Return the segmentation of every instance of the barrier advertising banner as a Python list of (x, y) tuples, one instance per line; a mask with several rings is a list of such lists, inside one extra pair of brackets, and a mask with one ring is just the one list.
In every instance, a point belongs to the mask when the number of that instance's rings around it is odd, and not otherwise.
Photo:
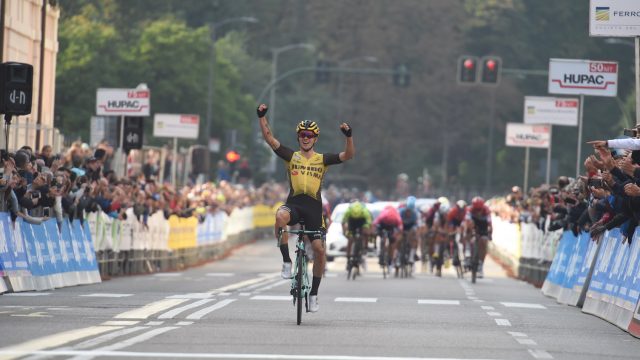
[[(0, 213), (0, 272), (7, 276), (19, 276), (30, 275), (27, 256), (20, 230), (21, 218), (16, 221), (16, 227), (13, 224), (8, 213)], [(21, 235), (15, 238), (16, 231), (17, 226), (17, 233)]]
[(608, 0), (590, 0), (589, 32), (590, 36), (623, 37), (633, 37), (640, 36), (640, 8), (637, 0), (618, 0), (614, 1)]

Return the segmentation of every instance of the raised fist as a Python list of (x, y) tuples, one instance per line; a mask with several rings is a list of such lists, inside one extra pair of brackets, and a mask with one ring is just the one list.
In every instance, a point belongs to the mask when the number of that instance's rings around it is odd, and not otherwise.
[(257, 109), (257, 114), (258, 118), (264, 118), (268, 110), (268, 108), (265, 104), (261, 104)]

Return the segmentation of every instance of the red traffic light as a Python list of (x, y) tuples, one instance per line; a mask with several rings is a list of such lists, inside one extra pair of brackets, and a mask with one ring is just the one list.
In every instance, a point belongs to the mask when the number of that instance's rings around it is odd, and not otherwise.
[(474, 68), (475, 64), (475, 62), (471, 59), (466, 59), (465, 61), (464, 59), (463, 65), (466, 69), (470, 70)]
[(226, 160), (231, 163), (233, 163), (239, 160), (240, 158), (240, 154), (233, 150), (231, 150), (226, 153)]
[(491, 71), (495, 71), (497, 66), (497, 64), (495, 60), (488, 60), (486, 63), (486, 65), (487, 69)]

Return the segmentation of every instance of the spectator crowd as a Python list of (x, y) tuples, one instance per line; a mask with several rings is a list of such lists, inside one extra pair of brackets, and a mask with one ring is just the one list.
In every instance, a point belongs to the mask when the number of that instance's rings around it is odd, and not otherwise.
[[(640, 218), (640, 137), (594, 141), (590, 142), (595, 152), (584, 160), (584, 174), (575, 179), (560, 176), (555, 184), (546, 184), (530, 189), (525, 196), (519, 187), (514, 186), (506, 197), (493, 200), (492, 210), (505, 221), (534, 223), (542, 231), (552, 231), (560, 229), (571, 230), (576, 236), (581, 232), (588, 232), (594, 240), (598, 240), (605, 231), (619, 227), (625, 240), (630, 243)], [(637, 128), (632, 130), (637, 135)]]

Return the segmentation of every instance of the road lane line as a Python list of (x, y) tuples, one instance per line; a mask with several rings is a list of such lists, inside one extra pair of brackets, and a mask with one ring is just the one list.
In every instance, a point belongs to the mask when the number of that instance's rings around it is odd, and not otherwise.
[(497, 325), (500, 326), (511, 326), (511, 323), (506, 319), (494, 319)]
[[(96, 349), (92, 352), (107, 352), (122, 349), (151, 339), (154, 337), (175, 329), (177, 329), (180, 327), (166, 327), (162, 328), (158, 328), (154, 329), (142, 334), (111, 345)], [(79, 355), (71, 359), (73, 360), (89, 360), (100, 355)]]
[(230, 277), (234, 275), (234, 273), (225, 273), (222, 272), (218, 273), (207, 273), (206, 276), (211, 277)]
[(195, 322), (189, 321), (183, 321), (179, 322), (175, 325), (182, 326), (186, 326), (191, 325)]
[(115, 339), (121, 336), (127, 335), (138, 331), (148, 329), (148, 327), (144, 326), (137, 326), (130, 328), (126, 328), (116, 331), (94, 338), (88, 340), (73, 346), (72, 345), (72, 349), (77, 350), (82, 350), (94, 347), (110, 341)]
[(553, 359), (553, 356), (552, 356), (547, 352), (543, 350), (533, 349), (528, 349), (528, 351), (534, 358), (539, 359)]
[(506, 307), (515, 308), (541, 309), (547, 309), (546, 307), (540, 304), (524, 303), (506, 302), (502, 302), (500, 303)]
[(285, 284), (290, 283), (291, 281), (287, 279), (281, 279), (275, 283), (270, 285), (255, 289), (254, 293), (255, 292), (261, 292), (267, 290), (269, 290), (275, 287)]
[(211, 302), (215, 300), (216, 299), (204, 299), (184, 306), (173, 309), (169, 311), (158, 316), (158, 319), (172, 319), (177, 315), (187, 310), (189, 310), (206, 304)]
[[(104, 333), (109, 331), (121, 329), (123, 327), (113, 326), (93, 326), (85, 328), (76, 329), (42, 337), (19, 344), (6, 347), (0, 349), (0, 359), (5, 360), (13, 359), (28, 354), (33, 354), (42, 349), (57, 347), (80, 339)], [(16, 355), (21, 352), (24, 355)]]
[(484, 310), (494, 310), (496, 309), (492, 306), (482, 306), (480, 307)]
[(418, 299), (418, 304), (435, 305), (460, 305), (460, 301), (458, 300), (447, 300), (427, 299), (420, 299), (419, 301)]
[(509, 334), (514, 337), (519, 337), (524, 338), (528, 337), (527, 335), (521, 332), (506, 332)]
[[(269, 277), (259, 277), (243, 281), (229, 285), (219, 288), (208, 291), (211, 294), (217, 294), (237, 290), (258, 283), (264, 282), (269, 280)], [(276, 275), (271, 275), (274, 277)]]
[(479, 299), (475, 299), (471, 301), (474, 301), (472, 302), (479, 303), (483, 303), (486, 301)]
[(163, 321), (151, 321), (145, 324), (147, 326), (159, 326), (163, 324), (165, 322)]
[(478, 297), (472, 296), (468, 296), (468, 299), (471, 300), (478, 300)]
[(153, 275), (155, 277), (178, 277), (183, 276), (183, 273), (158, 273)]
[(30, 297), (47, 296), (51, 295), (51, 293), (33, 292), (21, 292), (17, 293), (10, 293), (4, 294), (4, 296), (15, 297)]
[(107, 321), (101, 324), (101, 325), (110, 326), (129, 326), (138, 324), (141, 321), (129, 321), (123, 320), (121, 321)]
[(536, 346), (537, 344), (534, 340), (526, 338), (527, 339), (516, 338), (515, 340), (522, 345)]
[(127, 294), (107, 293), (92, 293), (94, 294), (90, 294), (80, 295), (80, 297), (90, 297), (109, 298), (119, 298), (133, 296), (133, 294)]
[(115, 316), (114, 318), (119, 319), (146, 319), (152, 315), (178, 305), (189, 300), (187, 299), (166, 299), (162, 300), (148, 304), (140, 308), (128, 311)]
[(186, 294), (181, 294), (169, 296), (166, 297), (166, 299), (209, 299), (213, 298), (211, 294), (209, 293), (188, 293)]
[(492, 316), (502, 316), (502, 314), (498, 312), (493, 312), (489, 311), (491, 312), (487, 312), (487, 315)]
[[(78, 356), (101, 357), (142, 358), (168, 358), (175, 359), (179, 358), (188, 359), (265, 359), (270, 360), (275, 359), (298, 360), (494, 360), (490, 358), (480, 359), (442, 358), (401, 357), (362, 356), (340, 355), (296, 355), (274, 354), (259, 354), (205, 353), (178, 353), (156, 352), (109, 351), (102, 350), (86, 351), (75, 351), (71, 350), (59, 351), (53, 350), (51, 351), (35, 351), (31, 353), (16, 351), (11, 352), (9, 355), (22, 356), (31, 354), (49, 356)], [(0, 351), (0, 355), (4, 354)]]
[(377, 302), (377, 298), (359, 298), (341, 297), (337, 297), (339, 298), (335, 298), (335, 302), (348, 302), (367, 303), (375, 303)]
[(198, 320), (210, 313), (223, 307), (237, 300), (233, 299), (224, 299), (226, 300), (222, 300), (214, 305), (201, 310), (194, 313), (186, 317), (187, 320)]
[(292, 301), (292, 297), (291, 295), (285, 296), (274, 296), (262, 295), (258, 295), (250, 298), (250, 300), (265, 300), (284, 301)]

